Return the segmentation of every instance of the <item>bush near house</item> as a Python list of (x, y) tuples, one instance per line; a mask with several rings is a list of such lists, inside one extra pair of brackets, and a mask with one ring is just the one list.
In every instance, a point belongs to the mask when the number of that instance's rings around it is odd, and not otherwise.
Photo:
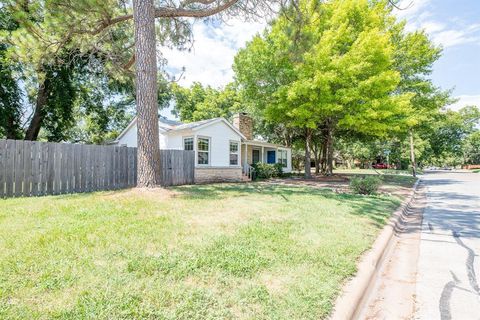
[(267, 179), (275, 177), (282, 177), (283, 175), (283, 169), (282, 164), (278, 163), (275, 164), (257, 163), (253, 165), (253, 166), (255, 170), (255, 175), (256, 179)]
[(365, 176), (361, 177), (357, 176), (353, 177), (350, 182), (350, 187), (353, 192), (357, 194), (369, 195), (372, 194), (376, 193), (382, 181), (381, 178), (380, 178), (376, 176), (373, 175), (369, 176)]

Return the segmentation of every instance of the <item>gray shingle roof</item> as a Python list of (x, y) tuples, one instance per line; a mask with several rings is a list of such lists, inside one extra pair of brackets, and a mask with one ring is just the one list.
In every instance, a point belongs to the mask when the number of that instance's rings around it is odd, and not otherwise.
[(164, 129), (169, 130), (184, 123), (177, 121), (168, 119), (164, 117), (160, 116), (158, 118), (159, 122), (159, 126)]

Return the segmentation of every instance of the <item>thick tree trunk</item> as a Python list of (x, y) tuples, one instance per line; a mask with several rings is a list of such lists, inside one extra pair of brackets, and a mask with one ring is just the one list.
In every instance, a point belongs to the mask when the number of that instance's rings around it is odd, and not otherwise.
[(321, 172), (324, 176), (326, 173), (327, 165), (327, 151), (328, 149), (326, 135), (324, 135), (324, 137), (322, 145), (320, 165), (321, 167)]
[(312, 142), (313, 150), (315, 165), (315, 173), (317, 176), (320, 172), (320, 150), (319, 146), (318, 141), (313, 143)]
[(412, 168), (412, 173), (413, 177), (416, 177), (416, 167), (415, 154), (414, 149), (415, 151), (414, 143), (413, 130), (410, 130), (410, 157)]
[(333, 173), (333, 130), (330, 128), (328, 128), (327, 141), (326, 145), (327, 147), (327, 152), (326, 171), (325, 175), (332, 175)]
[(305, 145), (305, 152), (304, 167), (305, 171), (304, 176), (306, 178), (311, 178), (311, 158), (310, 154), (311, 146), (311, 137), (312, 139), (311, 129), (307, 128), (305, 132), (306, 136), (305, 137), (306, 144)]
[(37, 141), (39, 133), (42, 125), (44, 112), (44, 108), (47, 102), (48, 96), (48, 89), (49, 83), (48, 85), (49, 79), (44, 79), (39, 85), (36, 101), (34, 113), (30, 122), (29, 126), (26, 131), (24, 140)]
[(137, 185), (140, 187), (154, 187), (160, 185), (160, 162), (159, 139), (157, 98), (157, 74), (156, 51), (155, 28), (155, 13), (154, 0), (133, 0), (133, 10), (135, 41), (136, 105), (137, 109), (137, 118), (138, 134), (137, 132), (138, 178)]
[(333, 173), (333, 133), (334, 129), (333, 120), (331, 119), (327, 119), (324, 124), (324, 146), (323, 148), (325, 160), (325, 167), (322, 171), (322, 174), (327, 175), (332, 175)]

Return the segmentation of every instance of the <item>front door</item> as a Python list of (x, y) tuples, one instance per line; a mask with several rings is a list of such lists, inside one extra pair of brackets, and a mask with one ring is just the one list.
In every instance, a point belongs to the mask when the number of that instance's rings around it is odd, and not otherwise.
[(257, 164), (256, 163), (260, 162), (260, 150), (256, 149), (253, 149), (252, 152), (252, 160), (253, 164)]
[(267, 163), (270, 164), (274, 164), (276, 159), (275, 151), (267, 151)]

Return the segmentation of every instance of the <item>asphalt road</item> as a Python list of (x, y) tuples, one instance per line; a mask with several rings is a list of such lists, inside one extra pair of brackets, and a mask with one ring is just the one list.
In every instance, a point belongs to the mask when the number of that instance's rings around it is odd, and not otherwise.
[(427, 190), (427, 202), (423, 217), (417, 273), (415, 314), (414, 319), (480, 319), (480, 173), (440, 172), (427, 172), (423, 177)]

